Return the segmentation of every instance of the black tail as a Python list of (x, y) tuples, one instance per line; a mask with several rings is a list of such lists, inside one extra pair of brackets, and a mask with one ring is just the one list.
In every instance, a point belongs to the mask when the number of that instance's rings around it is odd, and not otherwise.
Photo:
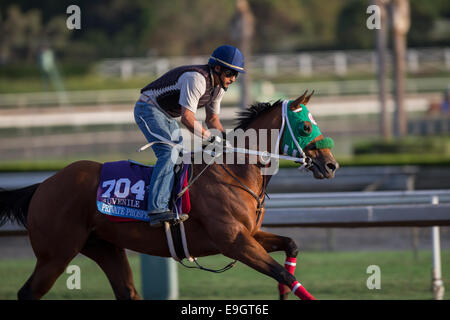
[(37, 184), (19, 189), (13, 190), (0, 190), (0, 227), (4, 224), (9, 220), (13, 222), (14, 221), (26, 227), (27, 216), (29, 204), (33, 195), (40, 184)]

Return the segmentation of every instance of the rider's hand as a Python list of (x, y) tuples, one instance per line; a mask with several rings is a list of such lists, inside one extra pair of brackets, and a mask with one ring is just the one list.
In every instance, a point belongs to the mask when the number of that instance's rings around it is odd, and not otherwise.
[(207, 140), (208, 143), (221, 144), (222, 144), (223, 139), (220, 137), (216, 135), (210, 135), (210, 136)]
[(211, 135), (207, 140), (208, 143), (210, 144), (219, 145), (223, 147), (227, 147), (230, 148), (232, 147), (230, 143), (225, 139), (226, 135), (225, 132), (223, 132), (221, 137), (217, 135)]

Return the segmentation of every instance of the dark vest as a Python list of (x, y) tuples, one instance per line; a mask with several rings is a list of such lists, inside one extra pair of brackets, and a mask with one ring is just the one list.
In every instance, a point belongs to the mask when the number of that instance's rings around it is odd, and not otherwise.
[[(204, 94), (199, 100), (197, 108), (204, 107), (210, 103), (213, 97), (214, 89), (212, 85), (212, 80), (210, 74), (210, 69), (208, 65), (190, 65), (188, 66), (183, 66), (172, 69), (154, 81), (149, 84), (140, 91), (142, 93), (149, 90), (160, 90), (176, 84), (179, 78), (183, 73), (195, 71), (198, 72), (204, 76), (206, 81), (206, 89)], [(157, 102), (161, 109), (162, 109), (172, 117), (179, 117), (181, 114), (181, 105), (179, 104), (180, 94), (180, 89), (174, 89), (161, 94), (156, 97)]]

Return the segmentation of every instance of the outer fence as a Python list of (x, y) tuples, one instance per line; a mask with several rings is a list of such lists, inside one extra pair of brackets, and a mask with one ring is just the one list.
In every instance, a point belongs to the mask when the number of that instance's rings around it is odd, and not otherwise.
[[(332, 51), (306, 52), (295, 54), (275, 54), (255, 55), (247, 60), (254, 73), (263, 74), (267, 76), (290, 75), (310, 76), (316, 73), (344, 75), (350, 72), (365, 73), (374, 73), (377, 68), (376, 52), (372, 50), (350, 50), (346, 51)], [(138, 75), (159, 75), (176, 66), (187, 64), (203, 64), (209, 58), (206, 56), (194, 56), (190, 57), (178, 57), (162, 58), (158, 57), (136, 58), (108, 59), (99, 64), (98, 69), (101, 74), (126, 78)], [(407, 64), (408, 72), (415, 73), (437, 71), (450, 68), (450, 48), (409, 48), (407, 54)], [(393, 65), (389, 54), (387, 58), (388, 66)]]

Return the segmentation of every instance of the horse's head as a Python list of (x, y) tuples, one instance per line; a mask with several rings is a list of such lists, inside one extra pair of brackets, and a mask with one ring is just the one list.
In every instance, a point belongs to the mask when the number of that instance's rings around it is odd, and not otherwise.
[(307, 168), (312, 171), (315, 178), (320, 179), (326, 178), (330, 179), (334, 177), (335, 172), (339, 166), (331, 151), (334, 144), (332, 138), (325, 138), (322, 134), (316, 122), (306, 106), (314, 92), (307, 96), (307, 90), (304, 94), (295, 100), (289, 102), (287, 109), (287, 120), (292, 130), (292, 135), (289, 128), (285, 128), (282, 143), (280, 147), (282, 153), (294, 156), (299, 156), (298, 151), (298, 145), (303, 150), (307, 157), (311, 158), (311, 165)]

